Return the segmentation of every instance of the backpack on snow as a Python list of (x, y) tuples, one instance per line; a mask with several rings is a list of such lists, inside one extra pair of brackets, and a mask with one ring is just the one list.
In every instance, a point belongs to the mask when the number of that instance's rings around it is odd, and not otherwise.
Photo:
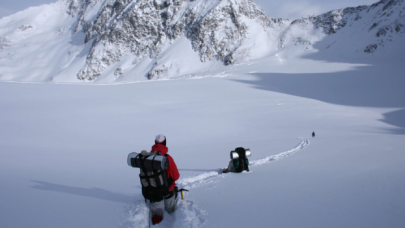
[[(247, 150), (241, 147), (239, 147), (234, 150), (235, 151), (231, 151), (231, 156), (230, 154), (233, 163), (233, 167), (236, 173), (239, 173), (245, 170), (248, 171), (249, 171), (248, 164), (249, 166), (249, 161), (247, 157), (250, 156), (250, 151), (248, 148)], [(235, 156), (235, 153), (237, 153), (237, 156)], [(248, 154), (247, 152), (248, 150)]]
[(128, 165), (136, 168), (140, 168), (140, 173), (139, 175), (142, 187), (142, 193), (145, 199), (149, 200), (152, 202), (157, 202), (163, 200), (165, 196), (169, 195), (170, 193), (168, 189), (172, 185), (173, 181), (171, 178), (167, 178), (166, 170), (169, 166), (169, 162), (167, 158), (168, 155), (160, 155), (160, 152), (156, 152), (154, 153), (133, 153), (129, 154), (128, 159)]

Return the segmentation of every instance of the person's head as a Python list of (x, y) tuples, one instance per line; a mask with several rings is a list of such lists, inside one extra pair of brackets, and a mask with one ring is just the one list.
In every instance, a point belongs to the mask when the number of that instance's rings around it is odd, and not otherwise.
[(165, 146), (166, 146), (166, 137), (164, 135), (160, 134), (156, 136), (155, 141), (156, 144), (161, 144)]

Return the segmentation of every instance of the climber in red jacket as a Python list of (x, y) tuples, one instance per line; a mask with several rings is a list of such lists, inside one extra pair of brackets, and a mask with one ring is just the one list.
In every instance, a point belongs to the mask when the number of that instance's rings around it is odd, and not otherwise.
[(155, 143), (152, 147), (151, 154), (160, 151), (160, 155), (165, 155), (169, 162), (169, 165), (165, 172), (166, 172), (167, 177), (169, 184), (169, 195), (165, 196), (163, 201), (155, 202), (151, 202), (152, 222), (154, 225), (160, 223), (163, 219), (163, 205), (166, 212), (170, 213), (175, 210), (175, 201), (177, 197), (177, 194), (175, 186), (175, 182), (179, 179), (180, 175), (176, 165), (173, 159), (168, 153), (168, 149), (166, 146), (166, 137), (161, 134), (156, 136)]

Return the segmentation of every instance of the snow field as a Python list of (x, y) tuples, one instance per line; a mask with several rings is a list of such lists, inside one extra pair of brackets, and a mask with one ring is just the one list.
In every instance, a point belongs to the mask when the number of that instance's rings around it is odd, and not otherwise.
[[(388, 33), (387, 37), (377, 38), (374, 30), (369, 30), (376, 18), (364, 14), (360, 25), (351, 20), (337, 33), (326, 37), (309, 27), (293, 28), (291, 34), (309, 39), (311, 44), (288, 36), (289, 43), (279, 50), (270, 44), (262, 48), (255, 44), (280, 39), (272, 33), (267, 37), (256, 27), (243, 45), (253, 52), (241, 52), (246, 61), (227, 67), (218, 62), (201, 63), (186, 38), (182, 37), (163, 47), (161, 56), (156, 60), (143, 59), (134, 67), (131, 55), (111, 66), (93, 83), (76, 84), (76, 74), (85, 62), (90, 46), (83, 46), (84, 34), (80, 32), (72, 36), (72, 24), (77, 19), (59, 13), (63, 7), (58, 3), (51, 6), (36, 7), (2, 19), (0, 23), (1, 45), (10, 45), (0, 51), (0, 111), (0, 227), (64, 228), (79, 227), (147, 227), (148, 210), (142, 196), (137, 170), (127, 166), (126, 159), (130, 152), (150, 149), (156, 134), (165, 134), (168, 139), (169, 154), (174, 158), (181, 174), (178, 185), (190, 189), (174, 215), (165, 214), (165, 221), (157, 227), (315, 227), (325, 228), (378, 227), (402, 228), (405, 223), (405, 168), (404, 137), (405, 133), (404, 46), (402, 33)], [(217, 170), (228, 165), (230, 151), (240, 146), (252, 149), (251, 172), (219, 175)], [(146, 81), (145, 74), (155, 64), (168, 67), (168, 75), (162, 75), (162, 81)], [(372, 54), (364, 54), (364, 39), (368, 42), (381, 42), (385, 45)], [(124, 77), (112, 75), (116, 66), (128, 70)], [(186, 5), (204, 8), (203, 1), (193, 1)], [(216, 5), (209, 5), (199, 12), (205, 13)], [(381, 22), (381, 26), (392, 22), (391, 18)], [(94, 10), (86, 15), (91, 18), (98, 12)], [(312, 131), (316, 131), (316, 138), (310, 138)], [(305, 45), (294, 45), (298, 40)], [(33, 25), (26, 29), (20, 25)]]
[[(194, 80), (170, 80), (109, 86), (101, 85), (78, 85), (26, 83), (0, 83), (0, 121), (1, 127), (0, 179), (2, 188), (0, 212), (3, 216), (0, 222), (1, 227), (137, 227), (145, 224), (145, 206), (141, 192), (137, 170), (127, 166), (126, 159), (130, 152), (148, 149), (152, 146), (155, 135), (162, 133), (167, 136), (169, 150), (180, 170), (181, 178), (177, 184), (190, 189), (177, 213), (166, 221), (160, 227), (235, 227), (248, 226), (265, 227), (271, 224), (277, 227), (356, 227), (366, 224), (386, 225), (401, 228), (404, 197), (403, 166), (405, 159), (402, 150), (404, 137), (401, 133), (400, 116), (384, 120), (384, 115), (400, 108), (402, 91), (378, 82), (375, 87), (362, 86), (346, 87), (349, 95), (355, 90), (366, 97), (374, 96), (374, 88), (379, 88), (381, 101), (374, 100), (365, 107), (363, 97), (344, 97), (338, 89), (325, 84), (321, 79), (336, 73), (323, 73), (286, 74), (279, 78), (278, 73), (237, 75)], [(230, 151), (239, 146), (251, 148), (251, 173), (218, 175), (215, 171), (228, 165)], [(349, 68), (337, 73), (348, 86), (351, 82), (351, 73), (370, 75), (365, 66), (356, 71)], [(295, 153), (307, 144), (313, 130), (317, 135), (303, 153)], [(334, 63), (312, 62), (322, 70)], [(394, 73), (390, 74), (391, 82), (401, 85)], [(380, 66), (381, 70), (371, 69), (379, 75), (388, 68)], [(392, 72), (399, 72), (401, 68), (391, 64)], [(264, 73), (268, 66), (264, 65), (258, 71)], [(292, 62), (287, 61), (284, 66), (288, 68)], [(323, 90), (328, 90), (329, 97), (324, 95)], [(294, 153), (286, 159), (278, 160)], [(389, 89), (397, 92), (391, 94)]]

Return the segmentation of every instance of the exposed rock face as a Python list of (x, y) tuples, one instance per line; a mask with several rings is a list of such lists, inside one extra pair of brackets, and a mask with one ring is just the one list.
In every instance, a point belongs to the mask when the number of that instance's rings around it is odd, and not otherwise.
[(280, 39), (279, 48), (281, 49), (287, 43), (292, 41), (297, 44), (312, 45), (312, 41), (307, 38), (309, 37), (297, 36), (296, 30), (302, 30), (321, 29), (323, 34), (330, 35), (335, 33), (342, 28), (346, 26), (349, 19), (355, 18), (355, 20), (361, 19), (361, 12), (368, 9), (368, 6), (361, 6), (354, 8), (348, 8), (330, 11), (330, 12), (317, 16), (294, 20), (289, 27), (281, 34)]
[(75, 26), (74, 33), (82, 29), (83, 24), (86, 23), (86, 13), (94, 7), (100, 0), (67, 0), (68, 6), (68, 8), (67, 13), (73, 17), (79, 17)]
[[(370, 6), (362, 6), (345, 8), (345, 9), (334, 10), (318, 16), (300, 19), (293, 21), (289, 27), (281, 34), (279, 48), (283, 48), (286, 43), (293, 42), (297, 44), (306, 44), (313, 45), (311, 39), (315, 38), (305, 34), (312, 29), (317, 30), (321, 30), (324, 35), (333, 35), (346, 26), (351, 26), (357, 23), (363, 23), (368, 26), (367, 31), (372, 34), (375, 33), (375, 37), (382, 37), (374, 44), (365, 44), (364, 52), (368, 53), (372, 53), (376, 50), (378, 46), (384, 46), (385, 43), (390, 41), (389, 34), (398, 33), (404, 33), (405, 15), (405, 8), (402, 4), (404, 0), (382, 0)], [(296, 30), (302, 30), (301, 34)]]
[[(235, 54), (248, 33), (248, 27), (242, 20), (243, 16), (255, 20), (262, 26), (263, 30), (276, 26), (283, 21), (269, 18), (257, 5), (250, 0), (207, 0), (203, 1), (167, 0), (112, 0), (107, 2), (99, 12), (97, 18), (84, 24), (83, 27), (86, 34), (85, 43), (93, 42), (91, 51), (87, 59), (87, 66), (78, 73), (77, 78), (82, 79), (93, 80), (99, 76), (105, 68), (119, 61), (125, 56), (130, 54), (138, 57), (134, 64), (146, 57), (154, 58), (158, 56), (164, 43), (184, 35), (191, 41), (192, 47), (199, 55), (202, 62), (214, 60), (222, 61), (226, 64), (232, 64), (235, 60)], [(70, 11), (73, 14), (80, 11), (78, 5), (89, 6), (93, 2), (88, 0), (79, 2), (72, 1)], [(83, 23), (83, 16), (80, 16), (78, 25)], [(149, 77), (155, 74), (151, 73)]]
[(11, 46), (11, 41), (6, 38), (7, 37), (1, 37), (0, 35), (0, 49), (3, 49), (7, 47)]
[[(383, 0), (374, 4), (370, 7), (369, 11), (377, 8), (377, 13), (375, 17), (375, 22), (371, 25), (369, 31), (376, 34), (374, 35), (378, 38), (376, 43), (371, 45), (367, 46), (363, 52), (372, 53), (376, 50), (378, 46), (384, 46), (386, 42), (390, 42), (393, 34), (401, 34), (405, 33), (404, 29), (405, 27), (405, 7), (402, 6), (403, 0)], [(378, 9), (379, 6), (384, 6), (381, 8)]]
[(148, 79), (155, 79), (166, 78), (168, 73), (169, 68), (167, 66), (163, 65), (164, 66), (159, 66), (156, 64), (153, 68), (148, 74)]
[(31, 25), (23, 25), (18, 28), (22, 31), (26, 31), (25, 30), (33, 28)]
[[(403, 33), (405, 29), (404, 22), (405, 10), (394, 10), (402, 5), (403, 0), (383, 0), (370, 6), (363, 6), (334, 10), (318, 16), (295, 20), (291, 23), (287, 20), (269, 18), (260, 7), (250, 0), (106, 0), (101, 6), (96, 17), (86, 18), (87, 13), (101, 0), (66, 0), (68, 5), (68, 14), (78, 18), (74, 32), (81, 30), (86, 34), (85, 43), (92, 46), (83, 69), (76, 75), (79, 80), (93, 80), (100, 76), (106, 68), (121, 61), (124, 57), (129, 56), (136, 57), (132, 64), (136, 65), (144, 58), (156, 59), (160, 55), (164, 45), (170, 44), (181, 36), (185, 36), (190, 41), (192, 48), (199, 56), (201, 62), (214, 61), (222, 61), (226, 66), (242, 60), (248, 51), (241, 47), (251, 29), (247, 23), (248, 19), (253, 21), (271, 36), (277, 37), (279, 50), (289, 43), (309, 46), (320, 40), (322, 36), (330, 36), (347, 26), (360, 21), (365, 24), (373, 22), (369, 27), (369, 32), (380, 38), (374, 43), (364, 44), (364, 52), (373, 53), (378, 47), (384, 44), (392, 33)], [(150, 79), (159, 78), (166, 75), (171, 66), (167, 65), (160, 65), (156, 63), (146, 76)], [(124, 73), (120, 67), (114, 70), (114, 75), (118, 77)], [(319, 35), (315, 36), (307, 31), (317, 31)], [(399, 11), (398, 17), (391, 16)]]
[(353, 61), (360, 59), (368, 60), (395, 56), (402, 57), (405, 44), (405, 5), (403, 0), (383, 0), (369, 6), (362, 6), (331, 11), (324, 14), (293, 21), (269, 18), (252, 0), (59, 0), (55, 3), (28, 9), (20, 13), (0, 19), (0, 70), (3, 80), (42, 81), (64, 82), (91, 81), (106, 83), (140, 81), (148, 79), (184, 78), (203, 75), (217, 75), (225, 71), (224, 65), (237, 65), (262, 58), (274, 58), (282, 64), (284, 60), (306, 58), (330, 61)]

